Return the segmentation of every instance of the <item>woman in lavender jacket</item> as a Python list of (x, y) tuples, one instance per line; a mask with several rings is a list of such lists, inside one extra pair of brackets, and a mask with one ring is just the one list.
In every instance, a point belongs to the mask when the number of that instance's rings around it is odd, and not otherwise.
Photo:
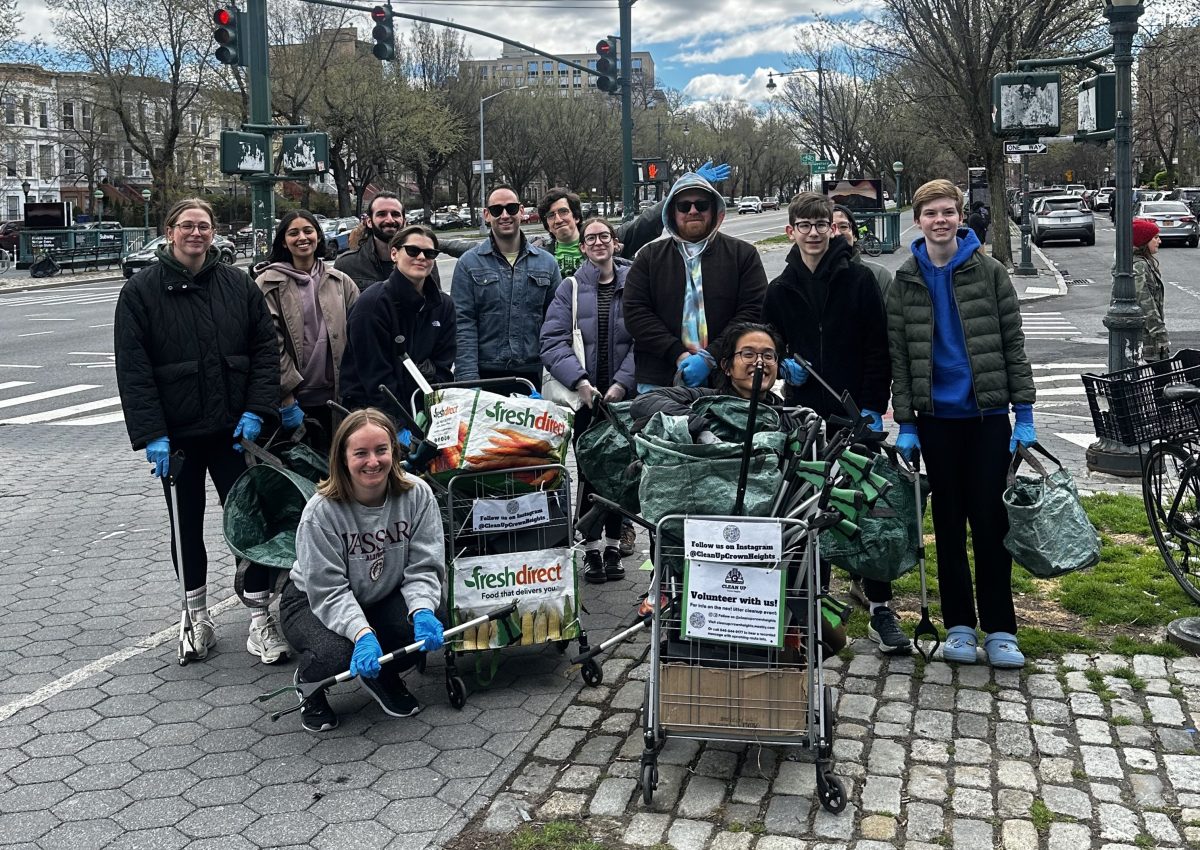
[[(615, 257), (618, 247), (615, 230), (605, 218), (590, 218), (581, 228), (581, 248), (588, 261), (560, 285), (548, 310), (540, 337), (541, 361), (557, 381), (579, 393), (582, 404), (575, 416), (574, 439), (599, 420), (593, 408), (596, 395), (601, 395), (606, 403), (619, 402), (635, 394), (633, 341), (625, 326), (623, 317), (622, 292), (631, 263)], [(625, 578), (619, 548), (621, 516), (614, 513), (605, 517), (603, 555), (598, 530), (595, 539), (585, 540), (585, 580), (593, 584)], [(572, 286), (577, 286), (577, 320), (584, 345), (586, 364), (581, 364), (572, 350)], [(580, 508), (581, 512), (589, 506), (587, 495), (595, 490), (584, 479)]]

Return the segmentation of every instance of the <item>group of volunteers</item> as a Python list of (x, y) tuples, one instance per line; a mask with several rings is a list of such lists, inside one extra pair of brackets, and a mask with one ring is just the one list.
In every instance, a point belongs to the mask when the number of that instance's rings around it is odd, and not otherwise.
[[(251, 617), (246, 650), (268, 664), (295, 653), (297, 682), (314, 682), (349, 668), (389, 716), (408, 717), (420, 709), (400, 675), (416, 658), (410, 655), (381, 666), (382, 653), (421, 640), (428, 651), (441, 647), (446, 564), (441, 519), (430, 486), (402, 468), (404, 433), (380, 384), (405, 405), (419, 387), (403, 361), (410, 360), (430, 383), (522, 378), (540, 390), (544, 373), (578, 396), (575, 437), (597, 422), (596, 404), (631, 400), (635, 428), (659, 410), (686, 414), (703, 394), (751, 396), (760, 363), (766, 403), (811, 408), (826, 417), (842, 408), (802, 362), (839, 393), (849, 391), (877, 431), (890, 404), (899, 429), (896, 447), (910, 459), (920, 450), (931, 482), (947, 661), (975, 663), (978, 625), (992, 666), (1020, 667), (1002, 495), (1011, 450), (1034, 441), (1034, 389), (1015, 292), (1003, 266), (985, 255), (975, 234), (964, 225), (961, 193), (950, 181), (932, 180), (913, 194), (913, 212), (922, 234), (895, 275), (860, 258), (854, 212), (814, 193), (801, 193), (788, 206), (789, 251), (784, 271), (770, 284), (755, 246), (720, 231), (726, 203), (715, 187), (729, 168), (710, 164), (677, 180), (663, 201), (618, 228), (602, 217), (584, 219), (577, 194), (551, 189), (539, 206), (546, 237), (527, 237), (520, 228), (521, 199), (510, 186), (494, 187), (483, 210), (487, 239), (444, 241), (424, 226), (407, 226), (399, 197), (383, 191), (370, 201), (354, 249), (327, 264), (320, 222), (304, 209), (283, 215), (268, 258), (249, 275), (217, 258), (212, 208), (199, 198), (180, 201), (169, 211), (159, 261), (134, 275), (121, 291), (114, 320), (118, 383), (132, 447), (144, 453), (179, 512), (170, 541), (194, 627), (193, 657), (204, 658), (217, 639), (207, 603), (207, 555), (203, 539), (206, 472), (222, 504), (244, 465), (243, 443), (304, 426), (315, 446), (329, 453), (329, 474), (305, 508), (296, 533), (297, 559), (281, 595), (278, 618), (270, 612), (267, 568), (253, 566), (245, 573), (245, 597)], [(613, 513), (583, 543), (583, 579), (594, 584), (623, 579), (622, 557), (632, 553), (633, 532)], [(891, 585), (865, 580), (859, 589), (870, 609), (870, 637), (888, 654), (912, 647), (890, 607)], [(339, 721), (320, 692), (301, 707), (303, 727), (320, 733)], [(442, 251), (458, 256), (449, 295), (441, 287), (436, 260)], [(974, 549), (974, 586), (966, 552), (968, 523)], [(175, 452), (185, 457), (170, 483), (168, 472)], [(339, 424), (329, 401), (352, 411)], [(693, 439), (713, 439), (698, 419)], [(784, 382), (782, 399), (769, 390), (779, 378)]]

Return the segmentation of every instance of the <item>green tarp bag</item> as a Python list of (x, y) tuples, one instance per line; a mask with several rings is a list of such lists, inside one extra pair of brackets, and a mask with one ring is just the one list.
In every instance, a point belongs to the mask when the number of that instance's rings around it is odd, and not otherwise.
[(579, 436), (575, 449), (577, 465), (581, 475), (588, 481), (600, 496), (615, 502), (635, 514), (639, 511), (638, 491), (640, 480), (640, 470), (637, 465), (638, 458), (633, 448), (630, 431), (632, 427), (631, 402), (601, 404), (600, 411), (604, 418)]
[[(1008, 472), (1008, 485), (1003, 495), (1010, 529), (1004, 539), (1004, 545), (1017, 563), (1038, 578), (1051, 578), (1093, 566), (1100, 561), (1101, 542), (1081, 503), (1071, 475), (1056, 458), (1035, 442), (1032, 447), (1049, 459), (1059, 468), (1049, 474), (1030, 450), (1022, 446), (1018, 448)], [(1040, 475), (1036, 478), (1017, 477), (1016, 472), (1023, 459)]]
[[(877, 455), (870, 470), (888, 481), (892, 485), (872, 507), (855, 521), (860, 532), (849, 539), (834, 527), (819, 536), (820, 556), (858, 577), (891, 583), (916, 567), (922, 531), (918, 524), (912, 473), (902, 469), (882, 455)], [(921, 494), (923, 503), (927, 500), (929, 489), (926, 479), (922, 478)]]
[(247, 468), (235, 482), (224, 503), (223, 528), (226, 541), (235, 555), (252, 563), (286, 571), (290, 570), (296, 558), (296, 532), (304, 507), (316, 491), (316, 484), (291, 470), (266, 463), (259, 463)]

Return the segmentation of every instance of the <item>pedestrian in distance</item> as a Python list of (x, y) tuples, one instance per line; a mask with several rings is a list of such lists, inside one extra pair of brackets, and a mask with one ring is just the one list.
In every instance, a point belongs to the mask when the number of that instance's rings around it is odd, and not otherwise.
[(726, 213), (724, 198), (702, 176), (689, 172), (678, 178), (668, 194), (663, 212), (663, 226), (669, 237), (653, 242), (638, 252), (628, 278), (625, 296), (625, 323), (634, 339), (635, 373), (639, 393), (678, 382), (689, 387), (705, 386), (719, 362), (709, 349), (727, 327), (738, 322), (759, 320), (767, 281), (759, 254), (753, 245), (719, 232)]
[[(154, 475), (161, 479), (170, 512), (169, 466), (171, 452), (182, 451), (186, 459), (175, 480), (180, 540), (172, 539), (172, 554), (177, 572), (182, 568), (187, 606), (193, 623), (193, 645), (183, 648), (189, 658), (204, 659), (217, 640), (207, 604), (207, 552), (204, 544), (205, 474), (210, 476), (221, 504), (245, 466), (240, 439), (257, 440), (265, 420), (276, 421), (280, 390), (279, 357), (271, 315), (261, 291), (243, 270), (220, 262), (218, 251), (212, 246), (214, 214), (207, 201), (192, 198), (177, 202), (166, 216), (167, 244), (156, 252), (157, 261), (136, 273), (121, 288), (115, 315), (115, 348), (117, 381), (132, 449), (144, 449)], [(267, 662), (278, 660), (287, 651), (274, 620), (267, 612), (269, 578), (266, 566), (252, 565), (245, 575), (245, 595), (252, 606), (247, 650)]]
[(985, 204), (981, 201), (975, 201), (971, 206), (971, 212), (968, 218), (967, 225), (973, 231), (981, 245), (986, 251), (986, 235), (990, 220), (990, 214)]
[[(811, 377), (795, 357), (800, 356), (838, 393), (847, 392), (872, 421), (871, 430), (883, 432), (882, 413), (887, 410), (891, 377), (886, 317), (878, 283), (869, 269), (853, 261), (854, 249), (834, 228), (835, 207), (826, 196), (811, 192), (797, 194), (789, 204), (786, 231), (793, 244), (782, 273), (768, 286), (763, 312), (784, 335), (780, 372), (785, 382), (785, 399), (789, 405), (808, 407), (826, 419), (832, 415), (844, 415), (839, 399)], [(884, 654), (907, 654), (912, 647), (889, 604), (893, 593), (889, 582), (868, 579), (862, 584), (870, 612), (868, 634)], [(829, 564), (822, 562), (823, 575), (828, 576)]]
[[(624, 325), (622, 301), (630, 262), (613, 258), (617, 247), (617, 231), (607, 219), (596, 217), (585, 222), (581, 241), (587, 261), (559, 285), (541, 330), (541, 359), (556, 381), (578, 392), (582, 404), (574, 416), (573, 440), (603, 419), (595, 412), (595, 400), (601, 397), (605, 403), (619, 402), (635, 393), (632, 339)], [(584, 580), (596, 584), (624, 579), (620, 550), (621, 514), (607, 513), (603, 525), (604, 545), (602, 554), (599, 527), (585, 541)], [(574, 327), (580, 330), (587, 362), (581, 364), (571, 347)], [(582, 514), (589, 508), (588, 495), (596, 491), (584, 478), (579, 507)]]
[(1141, 340), (1142, 359), (1146, 363), (1170, 358), (1170, 342), (1164, 315), (1164, 299), (1165, 291), (1156, 255), (1162, 243), (1157, 224), (1149, 219), (1134, 219), (1132, 223), (1133, 258), (1133, 270), (1136, 300), (1144, 318)]
[(887, 292), (892, 282), (892, 272), (881, 264), (864, 259), (858, 244), (859, 240), (858, 224), (852, 210), (845, 205), (835, 204), (833, 208), (833, 217), (834, 229), (848, 242), (852, 249), (850, 260), (851, 264), (860, 265), (869, 270), (876, 280), (882, 300), (886, 302)]
[(402, 355), (408, 355), (428, 383), (452, 382), (456, 347), (456, 317), (453, 303), (432, 277), (439, 251), (438, 237), (421, 224), (400, 229), (391, 239), (392, 270), (386, 281), (365, 291), (350, 313), (348, 325), (349, 340), (343, 367), (344, 399), (348, 408), (373, 407), (392, 410), (393, 404), (378, 388), (386, 385), (400, 403), (407, 406), (419, 385), (402, 362)]
[[(912, 243), (912, 255), (898, 269), (886, 302), (893, 381), (892, 398), (894, 417), (901, 429), (895, 445), (909, 459), (921, 451), (932, 490), (932, 511), (943, 618), (949, 630), (943, 648), (945, 660), (969, 665), (977, 660), (977, 625), (986, 633), (984, 644), (989, 663), (996, 668), (1020, 668), (1025, 662), (1018, 645), (1011, 582), (1012, 560), (1002, 542), (1009, 526), (1003, 499), (1010, 459), (1018, 444), (1027, 446), (1037, 441), (1033, 420), (1034, 382), (1025, 349), (1017, 294), (1003, 265), (983, 253), (973, 231), (962, 226), (962, 195), (949, 180), (934, 180), (923, 185), (913, 194), (913, 215), (923, 235)], [(974, 550), (974, 588), (966, 550), (968, 523)], [(1009, 409), (1015, 414), (1015, 428), (1010, 428)]]
[(502, 185), (493, 188), (483, 215), (490, 235), (460, 258), (453, 273), (452, 294), (457, 313), (457, 344), (455, 378), (460, 381), (516, 376), (527, 380), (540, 390), (542, 365), (540, 356), (539, 335), (546, 311), (562, 278), (554, 255), (530, 243), (519, 228), (521, 205), (513, 188)]
[(280, 368), (279, 414), (284, 430), (294, 431), (307, 417), (318, 424), (317, 434), (310, 433), (309, 444), (322, 454), (327, 453), (333, 431), (332, 411), (327, 402), (340, 400), (340, 377), (347, 340), (347, 317), (360, 292), (352, 279), (323, 261), (324, 245), (321, 227), (310, 211), (296, 210), (286, 213), (278, 226), (267, 261), (257, 266), (255, 282), (263, 294), (273, 321)]
[[(329, 478), (322, 481), (303, 511), (297, 531), (297, 559), (282, 593), (280, 608), (284, 633), (299, 654), (296, 682), (317, 682), (350, 669), (389, 717), (410, 717), (421, 709), (400, 675), (419, 660), (415, 653), (398, 655), (388, 664), (380, 665), (381, 656), (423, 639), (425, 652), (443, 646), (443, 627), (436, 613), (442, 602), (446, 574), (443, 533), (439, 511), (428, 484), (404, 472), (396, 447), (397, 434), (387, 414), (369, 407), (349, 414), (334, 433)], [(301, 708), (301, 724), (312, 733), (335, 729), (339, 722), (323, 691), (315, 693)]]

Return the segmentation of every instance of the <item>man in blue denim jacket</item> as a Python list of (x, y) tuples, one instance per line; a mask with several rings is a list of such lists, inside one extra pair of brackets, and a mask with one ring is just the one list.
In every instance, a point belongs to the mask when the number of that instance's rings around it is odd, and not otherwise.
[(511, 187), (501, 185), (492, 190), (484, 211), (484, 219), (490, 229), (490, 237), (463, 255), (456, 265), (452, 285), (452, 295), (457, 314), (457, 348), (454, 379), (461, 381), (514, 376), (529, 379), (540, 391), (541, 371), (539, 336), (545, 313), (561, 280), (559, 268), (554, 255), (527, 242), (519, 226), (521, 208), (518, 196)]

